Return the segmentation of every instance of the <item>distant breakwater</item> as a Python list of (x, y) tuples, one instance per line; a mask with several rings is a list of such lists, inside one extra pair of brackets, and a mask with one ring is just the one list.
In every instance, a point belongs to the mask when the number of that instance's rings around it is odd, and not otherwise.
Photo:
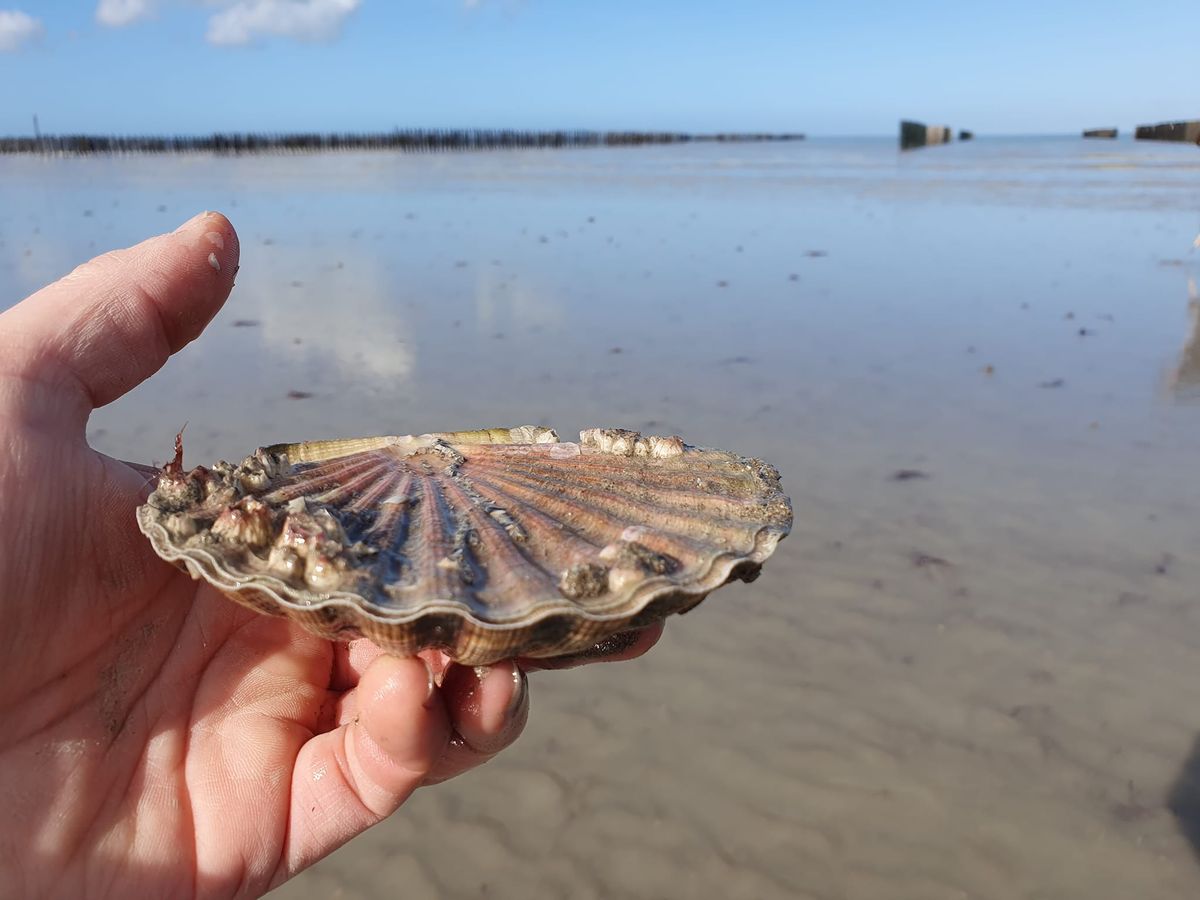
[(1137, 126), (1135, 133), (1135, 139), (1142, 140), (1173, 141), (1200, 144), (1200, 120), (1184, 120), (1186, 121), (1171, 122)]
[[(900, 150), (908, 150), (933, 145), (950, 143), (953, 139), (953, 130), (948, 126), (930, 126), (920, 122), (904, 120), (900, 121)], [(960, 134), (960, 140), (969, 140), (973, 138), (973, 132), (963, 130)]]
[(64, 155), (99, 154), (210, 153), (228, 155), (276, 153), (314, 153), (359, 150), (375, 150), (414, 153), (516, 149), (543, 149), (674, 144), (692, 142), (751, 142), (804, 140), (804, 134), (744, 133), (693, 134), (670, 132), (633, 132), (480, 130), (399, 130), (394, 132), (366, 134), (330, 134), (308, 133), (276, 134), (216, 134), (201, 136), (127, 136), (71, 135), (0, 137), (0, 154), (43, 154)]

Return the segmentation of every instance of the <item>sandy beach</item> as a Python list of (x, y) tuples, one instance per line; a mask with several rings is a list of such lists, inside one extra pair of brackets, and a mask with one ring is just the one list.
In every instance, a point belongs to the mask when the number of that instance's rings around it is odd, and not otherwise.
[(119, 458), (162, 463), (184, 421), (189, 465), (236, 458), (274, 441), (539, 423), (568, 436), (590, 425), (630, 427), (762, 457), (779, 468), (794, 505), (796, 526), (756, 583), (728, 587), (670, 625), (655, 651), (634, 663), (531, 675), (531, 722), (513, 750), (460, 780), (420, 792), (396, 815), (275, 893), (281, 898), (528, 897), (1152, 900), (1200, 895), (1200, 492), (1194, 467), (1200, 442), (1200, 364), (1196, 282), (1200, 277), (1200, 151), (1189, 145), (986, 138), (900, 155), (890, 139), (814, 139), (798, 145), (692, 146), (400, 156), (381, 155), (0, 158), (0, 309), (94, 255), (172, 227), (204, 207), (222, 209), (242, 235), (241, 270), (233, 297), (206, 333), (151, 381), (91, 419), (92, 445)]

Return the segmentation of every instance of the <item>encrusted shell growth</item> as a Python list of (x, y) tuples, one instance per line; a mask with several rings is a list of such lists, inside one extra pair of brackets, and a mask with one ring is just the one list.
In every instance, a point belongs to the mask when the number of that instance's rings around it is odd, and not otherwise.
[(550, 428), (520, 428), (285, 444), (260, 449), (236, 466), (224, 462), (183, 472), (179, 444), (175, 462), (167, 465), (137, 520), (159, 555), (212, 584), (238, 602), (269, 614), (288, 616), (323, 637), (345, 640), (362, 635), (400, 655), (435, 646), (464, 664), (482, 664), (513, 656), (546, 657), (581, 651), (619, 631), (647, 625), (694, 606), (714, 589), (733, 579), (752, 580), (792, 525), (791, 508), (774, 467), (723, 451), (690, 447), (677, 437), (644, 436), (620, 429), (586, 429), (578, 442), (561, 442)]

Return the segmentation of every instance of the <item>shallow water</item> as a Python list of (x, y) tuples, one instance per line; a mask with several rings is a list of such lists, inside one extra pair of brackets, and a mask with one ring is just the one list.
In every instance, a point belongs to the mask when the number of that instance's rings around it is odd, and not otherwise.
[(162, 461), (185, 420), (190, 463), (243, 455), (260, 443), (358, 433), (405, 432), (536, 422), (569, 434), (590, 424), (623, 425), (762, 456), (779, 467), (795, 504), (796, 528), (754, 585), (730, 587), (670, 625), (660, 646), (642, 661), (534, 676), (529, 730), (508, 754), (454, 783), (418, 793), (401, 812), (278, 892), (283, 897), (449, 896), (468, 897), (1172, 898), (1200, 894), (1200, 495), (1195, 466), (1200, 438), (1200, 249), (1200, 150), (1184, 145), (1045, 139), (984, 139), (901, 155), (885, 140), (420, 156), (372, 154), (248, 158), (0, 159), (0, 308), (100, 251), (170, 228), (203, 207), (223, 209), (241, 232), (243, 255), (236, 293), (205, 335), (150, 382), (94, 417), (89, 432), (96, 447), (125, 458)]

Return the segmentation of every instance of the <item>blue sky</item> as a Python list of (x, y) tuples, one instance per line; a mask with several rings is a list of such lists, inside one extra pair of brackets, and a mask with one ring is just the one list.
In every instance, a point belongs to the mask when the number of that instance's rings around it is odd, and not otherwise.
[(217, 130), (386, 130), (396, 127), (479, 127), (801, 131), (818, 134), (893, 134), (901, 116), (995, 133), (1075, 132), (1079, 128), (1200, 117), (1200, 85), (1195, 47), (1200, 34), (1200, 3), (1195, 0), (934, 3), (911, 0), (846, 3), (522, 0), (0, 0), (0, 134), (29, 134), (35, 112), (45, 133), (205, 133)]

